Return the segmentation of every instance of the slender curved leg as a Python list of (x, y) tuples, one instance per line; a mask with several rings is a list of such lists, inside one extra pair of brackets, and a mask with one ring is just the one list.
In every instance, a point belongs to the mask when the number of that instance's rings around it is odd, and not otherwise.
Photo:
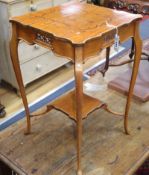
[(83, 64), (82, 66), (83, 51), (82, 47), (76, 47), (75, 50), (75, 60), (74, 71), (75, 75), (76, 91), (76, 110), (77, 132), (77, 175), (82, 175), (81, 164), (81, 152), (82, 136), (82, 116), (83, 100)]
[(31, 130), (30, 114), (28, 106), (27, 97), (26, 99), (25, 89), (23, 83), (21, 72), (19, 64), (18, 53), (18, 43), (19, 41), (17, 37), (17, 28), (15, 24), (12, 24), (12, 37), (10, 43), (10, 48), (11, 58), (14, 70), (16, 77), (19, 87), (20, 92), (22, 99), (25, 109), (27, 122), (27, 127), (26, 134), (29, 134)]
[(105, 74), (109, 67), (109, 63), (110, 51), (110, 47), (107, 47), (106, 50), (106, 60), (105, 65), (103, 70), (100, 70), (101, 74), (102, 72), (102, 74), (104, 78)]
[(134, 38), (132, 38), (132, 40), (131, 53), (129, 55), (130, 59), (132, 59), (134, 55), (135, 51), (135, 49)]
[(142, 46), (142, 42), (140, 38), (139, 31), (139, 22), (136, 22), (135, 25), (134, 37), (135, 53), (134, 62), (133, 69), (132, 73), (131, 80), (130, 84), (129, 89), (127, 100), (125, 111), (124, 121), (124, 125), (125, 133), (128, 134), (129, 134), (128, 129), (128, 115), (130, 107), (130, 104), (132, 96), (135, 83), (138, 71), (140, 61), (141, 57)]

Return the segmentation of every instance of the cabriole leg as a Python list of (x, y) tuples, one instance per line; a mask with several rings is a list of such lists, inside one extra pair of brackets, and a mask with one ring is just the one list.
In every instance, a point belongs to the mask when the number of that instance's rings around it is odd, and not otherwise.
[(135, 49), (134, 38), (132, 38), (132, 40), (131, 53), (129, 55), (130, 59), (134, 59), (133, 58), (135, 52)]
[(141, 57), (142, 46), (142, 42), (140, 38), (139, 31), (139, 22), (136, 22), (135, 25), (135, 31), (133, 41), (134, 39), (135, 50), (134, 63), (132, 73), (129, 89), (128, 94), (126, 106), (125, 111), (124, 121), (124, 125), (125, 133), (128, 134), (129, 134), (128, 129), (128, 115), (130, 107), (130, 104), (132, 96), (135, 83), (138, 71), (140, 61)]
[(25, 109), (27, 122), (27, 129), (25, 133), (25, 134), (29, 134), (31, 130), (30, 111), (29, 113), (29, 111), (28, 104), (25, 92), (25, 89), (23, 83), (22, 76), (19, 64), (18, 51), (18, 43), (19, 41), (17, 37), (17, 28), (16, 24), (13, 24), (12, 22), (12, 37), (10, 42), (10, 46), (11, 58), (14, 70), (16, 77), (19, 87), (20, 92), (22, 99)]

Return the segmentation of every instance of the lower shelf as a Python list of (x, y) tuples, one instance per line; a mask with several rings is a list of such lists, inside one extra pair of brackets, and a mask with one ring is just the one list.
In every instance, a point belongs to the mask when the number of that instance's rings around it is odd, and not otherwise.
[[(76, 120), (76, 108), (75, 91), (72, 91), (68, 93), (69, 94), (64, 95), (56, 100), (52, 103), (49, 105), (56, 109), (60, 111), (61, 111), (66, 114), (71, 118), (75, 120)], [(87, 117), (87, 115), (97, 109), (102, 107), (104, 104), (104, 103), (97, 99), (85, 94), (83, 94), (83, 113), (82, 117), (83, 119)]]

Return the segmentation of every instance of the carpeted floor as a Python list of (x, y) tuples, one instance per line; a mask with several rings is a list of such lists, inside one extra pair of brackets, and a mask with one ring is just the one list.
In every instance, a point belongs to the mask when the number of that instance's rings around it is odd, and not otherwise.
[(149, 175), (149, 160), (148, 158), (145, 162), (138, 170), (134, 175)]
[[(141, 62), (140, 63), (138, 74), (134, 90), (133, 97), (142, 102), (145, 102), (149, 100), (149, 77), (148, 79), (149, 71), (149, 61), (146, 60), (149, 60), (149, 51), (148, 52), (149, 44), (149, 40), (146, 41), (144, 41), (144, 45), (143, 50), (145, 54), (148, 54), (148, 56), (142, 54), (141, 58), (142, 58)], [(132, 67), (132, 63), (130, 63), (127, 69), (128, 70), (126, 70), (122, 72), (118, 75), (112, 80), (108, 83), (108, 87), (117, 91), (121, 93), (126, 94), (128, 93), (130, 78), (131, 80)], [(119, 61), (120, 62), (122, 62), (120, 58)], [(128, 57), (128, 61), (130, 60)], [(117, 61), (118, 60), (114, 61), (117, 62)], [(126, 61), (125, 59), (124, 61)], [(116, 62), (115, 64), (117, 64)]]

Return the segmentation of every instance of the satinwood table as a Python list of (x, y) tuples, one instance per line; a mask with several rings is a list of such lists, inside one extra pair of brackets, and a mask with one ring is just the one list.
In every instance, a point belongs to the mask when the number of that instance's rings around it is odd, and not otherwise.
[(123, 42), (129, 38), (133, 38), (135, 43), (135, 59), (133, 69), (125, 111), (124, 118), (124, 126), (126, 134), (128, 134), (127, 124), (131, 98), (137, 74), (140, 60), (142, 46), (142, 42), (139, 36), (139, 20), (143, 17), (140, 15), (136, 15), (118, 11), (83, 3), (75, 2), (62, 5), (50, 8), (40, 11), (31, 13), (21, 16), (12, 18), (10, 21), (12, 24), (12, 38), (10, 44), (12, 61), (18, 84), (25, 109), (27, 122), (27, 129), (26, 133), (31, 133), (31, 123), (30, 119), (32, 115), (30, 114), (20, 69), (18, 55), (18, 46), (19, 40), (23, 40), (30, 44), (38, 44), (52, 50), (57, 55), (65, 57), (71, 60), (74, 64), (75, 90), (61, 97), (57, 100), (47, 106), (46, 112), (54, 108), (63, 112), (76, 122), (77, 128), (77, 174), (82, 175), (81, 166), (81, 155), (82, 125), (82, 119), (86, 118), (89, 113), (101, 107), (112, 113), (117, 114), (109, 109), (107, 105), (103, 102), (87, 95), (83, 93), (83, 80), (82, 76), (83, 72), (83, 64), (89, 59), (98, 54), (102, 49), (111, 47), (110, 46), (114, 44), (116, 32), (120, 38), (120, 42)]

